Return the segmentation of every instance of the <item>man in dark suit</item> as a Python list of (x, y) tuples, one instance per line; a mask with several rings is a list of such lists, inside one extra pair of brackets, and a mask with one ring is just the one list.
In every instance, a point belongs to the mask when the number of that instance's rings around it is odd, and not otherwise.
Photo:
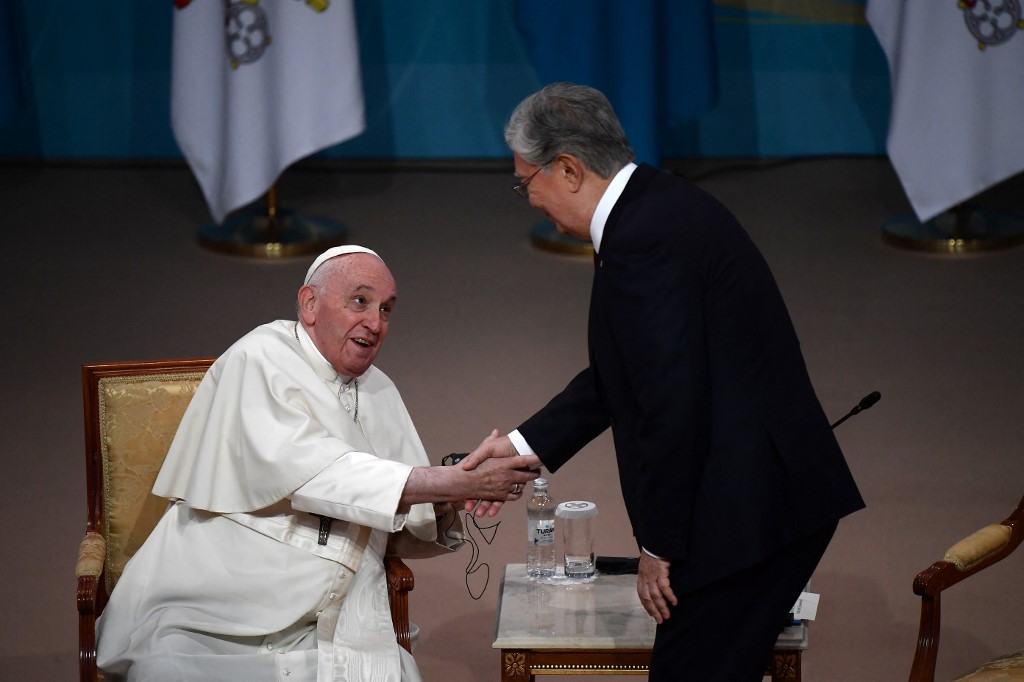
[(507, 436), (492, 441), (493, 456), (535, 453), (552, 473), (606, 428), (612, 428), (621, 488), (640, 553), (637, 590), (644, 607), (658, 623), (650, 680), (759, 681), (783, 622), (823, 554), (840, 518), (865, 506), (812, 387), (786, 307), (764, 258), (729, 211), (708, 194), (679, 177), (633, 161), (633, 152), (607, 99), (593, 88), (554, 83), (522, 101), (505, 129), (520, 181), (514, 188), (567, 234), (593, 241), (596, 254), (589, 322), (589, 364), (550, 403)]

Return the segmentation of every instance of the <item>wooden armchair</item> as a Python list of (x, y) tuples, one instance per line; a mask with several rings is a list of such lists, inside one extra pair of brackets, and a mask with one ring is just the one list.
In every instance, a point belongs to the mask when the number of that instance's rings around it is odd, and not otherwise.
[[(916, 576), (913, 586), (914, 593), (921, 596), (922, 604), (918, 640), (909, 682), (933, 682), (935, 673), (940, 633), (941, 595), (944, 590), (989, 567), (1005, 558), (1017, 548), (1024, 536), (1024, 497), (1013, 513), (999, 524), (988, 525), (960, 541), (948, 550), (941, 561), (936, 562)], [(958, 678), (957, 682), (1007, 681), (1024, 679), (1024, 650), (984, 664), (968, 675)], [(1016, 577), (1009, 581), (1016, 586)]]
[[(97, 681), (95, 623), (127, 562), (147, 538), (166, 508), (167, 501), (150, 492), (181, 418), (213, 358), (83, 365), (88, 513), (85, 538), (81, 541), (76, 569), (79, 622), (80, 678), (83, 682)], [(407, 594), (414, 584), (412, 571), (397, 557), (387, 557), (385, 563), (392, 615), (399, 644), (411, 651)]]

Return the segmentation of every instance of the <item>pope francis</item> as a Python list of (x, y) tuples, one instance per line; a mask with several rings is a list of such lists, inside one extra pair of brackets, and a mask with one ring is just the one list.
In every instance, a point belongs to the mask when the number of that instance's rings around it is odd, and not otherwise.
[(388, 332), (389, 316), (397, 296), (395, 279), (377, 254), (360, 246), (331, 248), (313, 262), (298, 293), (298, 321), (277, 321), (258, 327), (230, 347), (210, 368), (185, 414), (153, 489), (171, 501), (163, 518), (124, 571), (98, 624), (98, 664), (108, 680), (175, 681), (415, 682), (421, 679), (411, 656), (397, 644), (390, 616), (382, 559), (387, 550), (409, 558), (431, 556), (453, 550), (462, 543), (462, 529), (453, 511), (463, 499), (517, 500), (525, 483), (537, 477), (537, 457), (489, 459), (477, 468), (431, 466), (395, 384), (372, 364)]

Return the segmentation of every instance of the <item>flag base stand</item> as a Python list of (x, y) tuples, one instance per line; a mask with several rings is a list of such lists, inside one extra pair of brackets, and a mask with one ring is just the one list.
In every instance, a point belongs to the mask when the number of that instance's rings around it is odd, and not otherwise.
[(289, 210), (278, 209), (275, 188), (271, 187), (267, 194), (267, 208), (264, 213), (253, 209), (244, 210), (230, 216), (221, 224), (208, 224), (199, 229), (198, 240), (202, 246), (220, 252), (253, 257), (273, 258), (297, 256), (320, 252), (345, 242), (346, 228), (340, 223), (323, 217), (301, 216)]
[(592, 243), (566, 234), (560, 233), (551, 221), (543, 221), (534, 225), (530, 233), (530, 240), (534, 246), (543, 250), (572, 255), (593, 255), (594, 251)]
[(891, 245), (914, 250), (947, 253), (959, 253), (1008, 248), (1024, 243), (1024, 217), (1004, 212), (988, 211), (960, 205), (923, 223), (912, 215), (895, 217), (887, 222), (882, 229), (883, 239)]

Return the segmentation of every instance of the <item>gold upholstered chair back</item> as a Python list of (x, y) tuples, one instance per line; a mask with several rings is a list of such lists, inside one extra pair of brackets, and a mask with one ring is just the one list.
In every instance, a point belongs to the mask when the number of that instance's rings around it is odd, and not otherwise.
[[(97, 681), (95, 623), (126, 564), (150, 534), (167, 507), (167, 500), (153, 495), (151, 489), (185, 411), (214, 358), (82, 365), (85, 419), (87, 507), (86, 536), (81, 540), (76, 570), (79, 623), (80, 679), (85, 682)], [(399, 643), (411, 650), (407, 594), (413, 587), (413, 573), (399, 559), (388, 557), (386, 565), (392, 614)]]
[(87, 509), (86, 534), (81, 543), (76, 567), (81, 680), (97, 680), (95, 657), (95, 623), (126, 564), (150, 534), (167, 506), (167, 501), (151, 494), (152, 486), (187, 406), (213, 359), (201, 359), (84, 365), (82, 369), (85, 414)]

